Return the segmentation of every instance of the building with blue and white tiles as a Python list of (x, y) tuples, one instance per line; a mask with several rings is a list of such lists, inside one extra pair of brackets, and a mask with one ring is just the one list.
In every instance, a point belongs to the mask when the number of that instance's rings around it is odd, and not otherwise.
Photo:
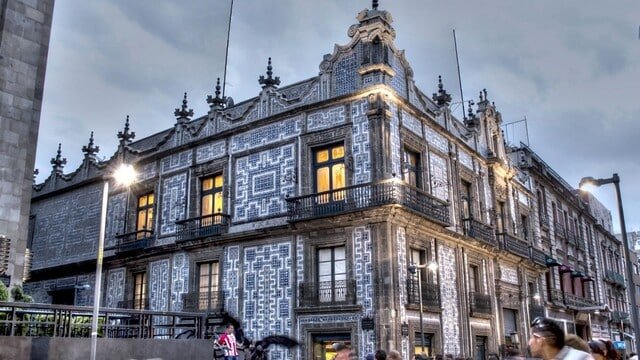
[[(455, 119), (449, 108), (452, 99), (440, 82), (431, 98), (415, 87), (412, 69), (403, 52), (395, 47), (391, 15), (374, 4), (360, 13), (348, 32), (350, 41), (322, 58), (319, 75), (281, 88), (269, 59), (266, 75), (260, 76), (259, 96), (236, 104), (220, 97), (220, 85), (208, 100), (210, 112), (194, 119), (185, 97), (173, 127), (135, 142), (128, 117), (116, 152), (108, 161), (97, 162), (93, 136), (84, 148), (85, 160), (75, 172), (64, 174), (61, 150), (53, 160), (51, 177), (33, 188), (30, 247), (34, 255), (28, 292), (40, 302), (92, 304), (102, 181), (121, 163), (133, 164), (139, 172), (138, 182), (128, 189), (112, 183), (108, 201), (102, 305), (110, 307), (174, 311), (228, 312), (242, 319), (246, 333), (253, 338), (278, 333), (296, 337), (303, 345), (292, 352), (272, 350), (271, 358), (326, 359), (332, 354), (331, 343), (345, 341), (361, 355), (380, 349), (399, 349), (406, 360), (420, 352), (483, 359), (491, 352), (525, 351), (529, 322), (536, 314), (547, 314), (547, 303), (563, 314), (573, 310), (563, 302), (548, 302), (549, 266), (560, 260), (556, 246), (540, 234), (538, 181), (513, 155), (521, 153), (505, 145), (500, 128), (501, 116), (485, 90), (464, 120)], [(590, 287), (570, 293), (577, 299), (600, 300)]]

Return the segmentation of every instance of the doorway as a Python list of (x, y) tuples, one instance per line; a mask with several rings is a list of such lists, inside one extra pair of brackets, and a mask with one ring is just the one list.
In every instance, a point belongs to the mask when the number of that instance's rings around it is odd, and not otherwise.
[(488, 338), (485, 336), (476, 336), (475, 339), (475, 360), (485, 360), (488, 358), (486, 357)]
[(351, 347), (351, 335), (348, 333), (334, 333), (330, 334), (316, 334), (312, 335), (312, 360), (332, 360), (336, 354), (332, 346), (334, 343), (339, 342), (344, 343), (346, 346)]

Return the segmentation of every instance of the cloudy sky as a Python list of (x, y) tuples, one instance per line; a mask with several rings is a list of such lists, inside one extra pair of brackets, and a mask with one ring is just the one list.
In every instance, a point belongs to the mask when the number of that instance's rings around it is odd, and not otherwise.
[[(638, 86), (640, 79), (640, 6), (637, 0), (618, 0), (612, 5), (593, 0), (482, 1), (380, 0), (380, 8), (393, 14), (397, 48), (404, 49), (414, 71), (416, 84), (428, 95), (434, 91), (438, 75), (442, 74), (447, 90), (459, 101), (452, 29), (456, 30), (465, 99), (476, 98), (479, 90), (485, 87), (507, 123), (527, 118), (531, 147), (569, 183), (576, 186), (581, 176), (610, 177), (615, 171), (621, 176), (628, 231), (640, 229), (640, 187), (636, 186), (640, 177), (640, 153), (637, 148), (640, 132), (640, 103)], [(55, 6), (36, 163), (40, 171), (38, 183), (50, 175), (50, 162), (60, 141), (68, 163), (64, 172), (74, 171), (81, 163), (82, 150), (92, 130), (102, 158), (110, 158), (117, 146), (116, 133), (122, 129), (126, 115), (130, 115), (132, 130), (141, 138), (171, 127), (175, 121), (173, 110), (180, 105), (184, 91), (188, 92), (189, 105), (199, 117), (207, 112), (206, 96), (213, 93), (216, 77), (222, 77), (228, 13), (231, 0), (109, 0), (83, 1), (57, 0)], [(238, 102), (257, 95), (260, 89), (256, 78), (265, 72), (267, 58), (272, 56), (275, 75), (280, 76), (284, 86), (316, 75), (323, 55), (332, 52), (334, 44), (347, 44), (347, 30), (360, 10), (372, 6), (369, 0), (235, 0), (230, 43), (227, 94)], [(595, 195), (613, 211), (614, 223), (619, 230), (613, 185), (596, 190)], [(523, 122), (505, 129), (511, 141), (525, 140)]]

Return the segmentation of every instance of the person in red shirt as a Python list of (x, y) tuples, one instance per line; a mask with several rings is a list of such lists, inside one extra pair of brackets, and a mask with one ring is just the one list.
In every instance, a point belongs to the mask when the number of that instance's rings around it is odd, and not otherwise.
[(223, 335), (222, 333), (216, 342), (223, 348), (224, 352), (224, 360), (237, 360), (238, 358), (237, 342), (234, 333), (234, 327), (232, 324), (228, 324)]

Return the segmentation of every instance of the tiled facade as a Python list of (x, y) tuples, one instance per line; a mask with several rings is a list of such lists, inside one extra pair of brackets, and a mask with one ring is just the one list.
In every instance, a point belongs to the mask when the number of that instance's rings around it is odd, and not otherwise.
[[(113, 307), (132, 301), (134, 276), (146, 273), (149, 309), (165, 311), (200, 311), (213, 317), (225, 311), (241, 319), (247, 335), (254, 339), (277, 333), (296, 337), (302, 345), (293, 351), (276, 348), (269, 353), (273, 359), (323, 359), (332, 341), (347, 341), (361, 356), (379, 348), (400, 349), (405, 360), (414, 356), (423, 335), (429, 356), (473, 357), (524, 350), (537, 293), (542, 296), (543, 313), (555, 317), (580, 334), (581, 316), (575, 321), (560, 317), (586, 301), (602, 302), (606, 290), (589, 285), (558, 300), (559, 283), (583, 284), (586, 274), (602, 280), (601, 254), (586, 249), (607, 233), (577, 197), (570, 204), (563, 202), (562, 180), (546, 181), (512, 155), (525, 153), (505, 147), (500, 130), (501, 116), (483, 93), (473, 116), (464, 122), (453, 117), (448, 107), (452, 98), (442, 88), (430, 99), (413, 84), (413, 73), (402, 51), (395, 48), (390, 14), (374, 8), (357, 14), (358, 23), (349, 29), (350, 42), (322, 58), (319, 76), (279, 89), (279, 78), (272, 78), (271, 64), (258, 97), (227, 107), (218, 95), (210, 98), (211, 111), (196, 119), (180, 117), (173, 129), (132, 142), (127, 129), (119, 135), (121, 145), (112, 160), (133, 163), (142, 173), (137, 184), (127, 191), (114, 187), (109, 195), (103, 303)], [(55, 167), (46, 183), (36, 185), (32, 201), (34, 266), (33, 281), (28, 285), (38, 301), (52, 302), (58, 290), (90, 281), (97, 238), (101, 177), (110, 164), (84, 161), (81, 172), (63, 176)], [(542, 225), (539, 190), (543, 179), (549, 191), (544, 202), (578, 214), (568, 218), (579, 220), (580, 242), (553, 236), (554, 224)], [(124, 236), (136, 230), (138, 197), (154, 193), (154, 221), (144, 236)], [(205, 197), (204, 180), (217, 176), (224, 180), (214, 188), (223, 204), (212, 216), (201, 212)], [(583, 275), (560, 273), (548, 260), (560, 261)], [(323, 171), (332, 171), (327, 192), (317, 193)], [(194, 307), (187, 298), (213, 294), (208, 303)], [(411, 264), (431, 267), (419, 283)], [(331, 167), (323, 167), (321, 151), (332, 148)], [(81, 274), (71, 265), (78, 260), (84, 261)], [(73, 214), (73, 230), (63, 224)], [(72, 245), (81, 251), (63, 253)], [(603, 319), (596, 319), (594, 326), (605, 326)], [(414, 163), (406, 163), (410, 149)], [(416, 183), (405, 182), (412, 174)]]

